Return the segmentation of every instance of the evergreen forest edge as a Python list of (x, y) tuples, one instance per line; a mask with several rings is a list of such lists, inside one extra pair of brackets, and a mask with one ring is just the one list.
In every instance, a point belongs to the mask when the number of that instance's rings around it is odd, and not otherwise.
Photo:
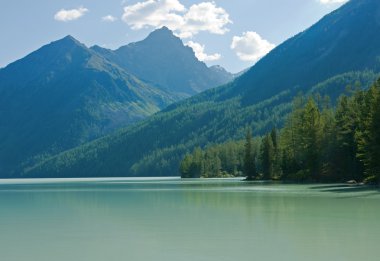
[(215, 178), (245, 176), (249, 180), (282, 180), (300, 182), (336, 182), (355, 181), (369, 183), (379, 183), (380, 176), (380, 78), (369, 89), (363, 90), (357, 85), (353, 87), (348, 87), (347, 95), (342, 95), (338, 100), (336, 106), (332, 106), (330, 97), (317, 94), (307, 96), (301, 94), (296, 97), (292, 104), (292, 111), (288, 117), (283, 128), (279, 130), (275, 128), (262, 136), (252, 137), (252, 129), (248, 126), (245, 140), (231, 141), (226, 143), (209, 146), (203, 149), (197, 146), (192, 153), (186, 154), (180, 165), (181, 178)]

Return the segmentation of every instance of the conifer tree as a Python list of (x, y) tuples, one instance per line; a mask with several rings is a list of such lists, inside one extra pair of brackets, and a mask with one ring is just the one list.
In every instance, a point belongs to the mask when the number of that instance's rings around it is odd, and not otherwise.
[(362, 109), (362, 115), (361, 123), (362, 129), (358, 135), (358, 157), (363, 161), (365, 168), (365, 175), (371, 179), (378, 179), (380, 175), (379, 173), (380, 169), (380, 136), (379, 132), (380, 122), (380, 78), (367, 92), (365, 96), (365, 101), (364, 105)]
[(300, 126), (301, 130), (302, 144), (304, 159), (303, 166), (306, 171), (310, 176), (308, 177), (318, 181), (321, 169), (320, 168), (320, 147), (321, 143), (322, 127), (320, 111), (315, 102), (311, 97), (305, 106), (304, 111), (302, 115), (302, 120), (303, 124)]
[(371, 145), (370, 154), (371, 152), (370, 161), (370, 166), (372, 174), (377, 180), (377, 182), (380, 182), (380, 80), (376, 86), (377, 90), (377, 96), (374, 100), (373, 108), (373, 112), (371, 122), (370, 129), (371, 141)]
[(263, 138), (261, 146), (261, 153), (260, 157), (262, 164), (263, 175), (263, 179), (268, 180), (272, 178), (274, 173), (274, 172), (275, 150), (272, 138), (272, 135), (268, 134)]
[(357, 156), (358, 149), (355, 135), (358, 129), (359, 119), (357, 111), (359, 108), (354, 98), (349, 99), (346, 95), (340, 98), (335, 114), (335, 141), (336, 145), (335, 154), (333, 158), (336, 173), (335, 173), (337, 180), (343, 181), (346, 180), (359, 180), (361, 177), (362, 165), (358, 159)]
[(252, 145), (252, 134), (250, 128), (247, 132), (246, 137), (245, 147), (244, 164), (244, 173), (246, 176), (248, 181), (249, 180), (253, 180), (257, 173), (256, 172), (255, 156), (254, 155)]
[(183, 160), (181, 161), (180, 168), (181, 177), (184, 178), (191, 178), (190, 173), (190, 169), (193, 159), (192, 155), (190, 154), (186, 154)]
[(282, 174), (281, 163), (282, 165), (282, 159), (280, 145), (278, 132), (276, 128), (273, 128), (271, 132), (271, 138), (273, 143), (274, 153), (273, 173), (273, 177), (279, 178)]

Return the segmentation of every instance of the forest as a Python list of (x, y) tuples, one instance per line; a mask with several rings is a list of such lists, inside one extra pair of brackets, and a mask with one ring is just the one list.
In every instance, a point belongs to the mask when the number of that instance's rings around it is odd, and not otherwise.
[[(224, 90), (228, 90), (230, 86), (209, 90), (201, 94), (173, 105), (141, 122), (113, 134), (55, 156), (44, 156), (30, 160), (22, 166), (21, 175), (28, 178), (41, 177), (77, 177), (78, 173), (83, 177), (126, 176), (179, 176), (179, 164), (186, 154), (193, 152), (195, 148), (209, 148), (217, 144), (232, 142), (244, 139), (247, 129), (251, 128), (255, 137), (264, 135), (274, 127), (282, 129), (291, 110), (294, 98), (302, 89), (292, 89), (282, 92), (271, 98), (251, 105), (243, 105), (240, 96), (228, 99), (224, 97)], [(307, 96), (331, 96), (331, 107), (336, 107), (338, 97), (343, 93), (348, 96), (352, 96), (350, 89), (360, 88), (367, 91), (380, 74), (370, 71), (345, 73), (328, 79), (303, 92)], [(347, 90), (346, 86), (354, 86)]]
[(249, 180), (281, 180), (303, 182), (343, 182), (350, 181), (370, 183), (378, 183), (380, 178), (380, 78), (369, 89), (364, 90), (357, 86), (347, 91), (348, 95), (341, 95), (336, 105), (332, 106), (330, 97), (317, 94), (306, 96), (300, 94), (293, 100), (292, 111), (288, 117), (283, 128), (279, 130), (274, 128), (269, 132), (257, 138), (251, 138), (255, 133), (255, 129), (247, 128), (246, 140), (232, 141), (222, 144), (208, 146), (204, 149), (198, 148), (184, 157), (180, 165), (181, 178), (208, 178), (245, 176)]

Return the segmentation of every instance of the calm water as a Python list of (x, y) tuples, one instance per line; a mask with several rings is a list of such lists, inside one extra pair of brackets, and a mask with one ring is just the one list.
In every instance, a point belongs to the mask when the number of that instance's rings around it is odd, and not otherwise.
[(237, 180), (181, 181), (177, 179), (155, 180), (96, 179), (92, 180), (0, 181), (0, 260), (9, 261), (69, 261), (94, 261), (129, 260), (181, 261), (288, 260), (345, 260), (379, 260), (380, 230), (380, 192), (376, 190), (364, 190), (333, 185), (291, 185), (249, 184)]

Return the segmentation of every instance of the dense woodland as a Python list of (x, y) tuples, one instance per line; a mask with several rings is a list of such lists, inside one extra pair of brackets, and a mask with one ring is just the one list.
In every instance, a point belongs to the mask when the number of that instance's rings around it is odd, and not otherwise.
[[(248, 106), (242, 106), (240, 97), (235, 97), (227, 100), (222, 97), (228, 86), (210, 90), (174, 105), (140, 123), (114, 134), (87, 144), (54, 157), (43, 158), (33, 167), (24, 166), (23, 177), (73, 177), (79, 173), (84, 176), (177, 176), (180, 163), (186, 153), (190, 153), (196, 148), (209, 148), (214, 145), (244, 139), (247, 128), (254, 129), (253, 136), (260, 136), (270, 131), (273, 127), (282, 128), (285, 124), (286, 119), (291, 111), (293, 98), (299, 90), (290, 90), (282, 92), (271, 98)], [(310, 96), (318, 96), (317, 93), (331, 96), (332, 106), (335, 106), (338, 93), (350, 96), (350, 91), (345, 90), (347, 85), (368, 89), (379, 75), (371, 71), (345, 73), (326, 80), (311, 88), (305, 95)], [(241, 167), (237, 167), (237, 171), (242, 171)]]
[(350, 96), (344, 95), (339, 98), (336, 106), (332, 106), (328, 96), (312, 95), (308, 97), (300, 95), (293, 101), (293, 109), (281, 131), (274, 129), (261, 137), (253, 139), (250, 128), (247, 132), (246, 139), (241, 141), (231, 142), (219, 145), (209, 146), (204, 149), (196, 148), (192, 153), (185, 156), (180, 165), (180, 171), (183, 178), (245, 176), (249, 179), (308, 181), (324, 182), (329, 181), (346, 181), (353, 180), (357, 181), (378, 182), (380, 177), (380, 78), (372, 87), (367, 90), (358, 89), (349, 91)]

